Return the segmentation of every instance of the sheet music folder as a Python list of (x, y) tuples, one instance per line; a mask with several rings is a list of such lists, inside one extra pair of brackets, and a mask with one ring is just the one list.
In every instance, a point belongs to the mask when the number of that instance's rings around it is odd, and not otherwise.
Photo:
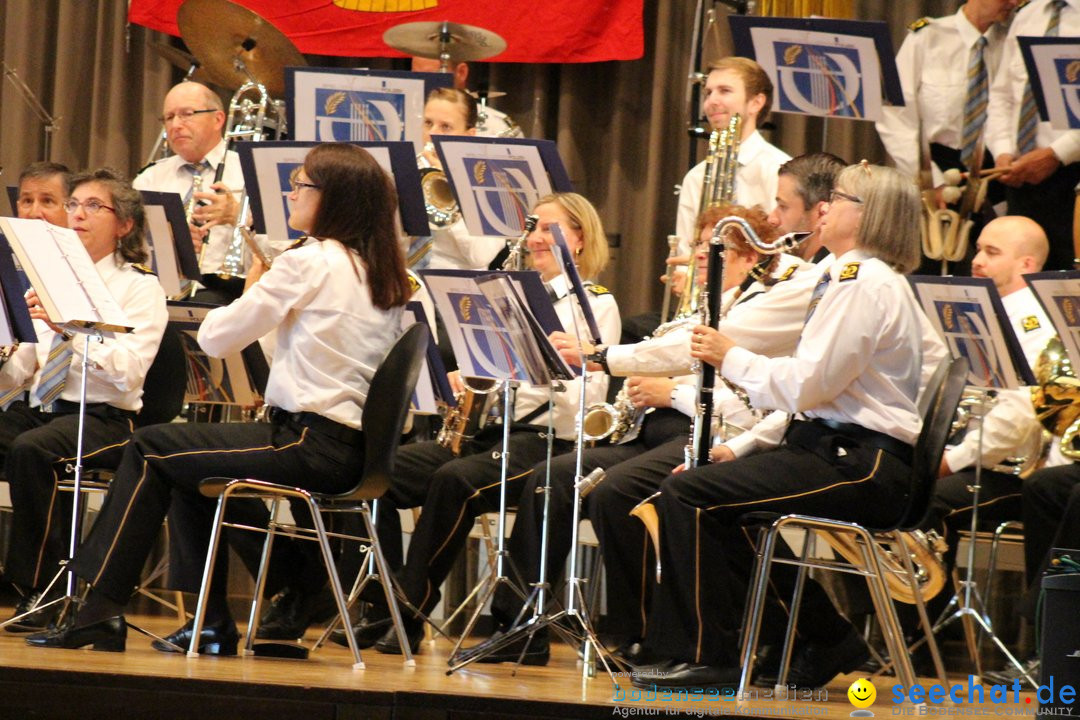
[(258, 341), (250, 344), (241, 351), (222, 358), (209, 357), (198, 345), (197, 334), (205, 315), (218, 306), (202, 303), (169, 300), (167, 304), (168, 308), (169, 324), (181, 332), (181, 339), (187, 360), (187, 385), (185, 401), (191, 403), (237, 405), (248, 407), (259, 404), (264, 393), (269, 373), (269, 366)]
[(104, 331), (109, 332), (131, 332), (133, 328), (123, 310), (108, 289), (76, 232), (67, 228), (61, 228), (38, 219), (0, 218), (0, 229), (3, 233), (35, 290), (50, 321), (74, 332)]

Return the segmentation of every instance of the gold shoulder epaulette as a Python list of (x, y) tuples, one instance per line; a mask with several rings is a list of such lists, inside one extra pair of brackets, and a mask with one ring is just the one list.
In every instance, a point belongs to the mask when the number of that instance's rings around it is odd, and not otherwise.
[(908, 25), (909, 31), (916, 32), (920, 30), (930, 24), (930, 18), (926, 17), (922, 17)]
[(845, 264), (838, 275), (838, 282), (850, 281), (856, 279), (859, 273), (860, 266), (860, 262), (851, 262)]
[(290, 245), (285, 251), (296, 249), (302, 247), (306, 243), (310, 236), (304, 235), (299, 238)]
[(795, 273), (799, 267), (796, 265), (792, 265), (785, 269), (784, 272), (775, 280), (778, 282), (789, 280)]
[(150, 275), (156, 275), (153, 270), (149, 267), (143, 264), (137, 263), (132, 263), (131, 266), (137, 271), (143, 274)]
[(1022, 0), (1022, 1), (1018, 3), (1016, 7), (1016, 11), (1018, 11), (1022, 9), (1030, 4), (1031, 0)]
[(599, 295), (611, 294), (611, 291), (605, 287), (597, 284), (589, 284), (585, 286), (587, 290), (594, 295), (601, 296)]

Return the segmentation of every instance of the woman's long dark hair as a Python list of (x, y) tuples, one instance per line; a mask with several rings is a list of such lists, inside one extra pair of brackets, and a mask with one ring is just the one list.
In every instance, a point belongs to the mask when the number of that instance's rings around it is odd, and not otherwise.
[(336, 239), (359, 255), (365, 266), (373, 304), (383, 310), (406, 304), (411, 294), (403, 253), (399, 244), (395, 226), (396, 190), (388, 175), (368, 152), (357, 146), (343, 143), (327, 143), (315, 147), (306, 156), (304, 170), (310, 180), (321, 192), (319, 206), (309, 232), (314, 237)]

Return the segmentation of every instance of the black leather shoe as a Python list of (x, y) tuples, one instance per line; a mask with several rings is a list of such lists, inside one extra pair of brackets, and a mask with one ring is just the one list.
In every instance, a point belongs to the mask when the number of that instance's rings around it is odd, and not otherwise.
[[(398, 639), (397, 632), (391, 624), (380, 639), (373, 645), (379, 653), (399, 655), (403, 654)], [(405, 633), (409, 642), (411, 653), (416, 654), (424, 634), (423, 629), (423, 622), (412, 618), (403, 618), (403, 622)]]
[[(392, 620), (388, 617), (373, 620), (365, 616), (351, 628), (359, 650), (372, 647), (386, 634), (387, 630), (392, 628)], [(339, 628), (333, 631), (330, 636), (331, 641), (343, 646), (349, 646), (344, 630)]]
[[(508, 662), (534, 666), (544, 666), (549, 662), (550, 656), (549, 636), (546, 628), (535, 631), (530, 641), (528, 634), (524, 633), (506, 645), (496, 648), (506, 635), (505, 631), (499, 629), (487, 640), (475, 646), (463, 649), (454, 661), (467, 661), (475, 657), (474, 662), (494, 664)], [(527, 650), (522, 656), (523, 649)]]
[[(25, 632), (37, 632), (46, 630), (55, 623), (60, 604), (37, 610), (18, 621), (5, 626), (6, 631), (14, 633)], [(15, 617), (30, 612), (32, 608), (44, 604), (53, 598), (45, 599), (39, 591), (32, 591), (25, 595), (18, 603), (12, 616)]]
[(72, 649), (80, 648), (92, 644), (94, 651), (124, 652), (126, 645), (127, 628), (123, 615), (117, 615), (88, 625), (78, 626), (66, 626), (49, 631), (28, 636), (25, 641), (31, 646)]
[(286, 588), (272, 598), (269, 606), (263, 615), (256, 633), (256, 639), (279, 640), (294, 640), (302, 637), (309, 626), (315, 623), (324, 622), (336, 614), (336, 604), (328, 586), (324, 586), (316, 592), (312, 593)]
[[(199, 654), (226, 656), (236, 656), (239, 637), (234, 624), (230, 621), (226, 621), (203, 627), (200, 633), (198, 650)], [(187, 652), (192, 639), (193, 621), (189, 621), (182, 627), (166, 637), (166, 641), (183, 649), (178, 650), (165, 642), (158, 640), (153, 641), (152, 646), (155, 650), (168, 653)]]
[(870, 657), (870, 651), (864, 640), (852, 627), (838, 642), (827, 645), (817, 641), (806, 642), (797, 648), (793, 656), (787, 680), (788, 685), (794, 685), (800, 688), (815, 689), (823, 687), (839, 674), (855, 671)]
[(612, 650), (612, 655), (619, 660), (633, 667), (644, 666), (652, 663), (655, 659), (652, 654), (644, 645), (641, 641), (629, 641)]
[(631, 680), (635, 687), (664, 689), (669, 688), (737, 688), (742, 670), (737, 666), (714, 666), (683, 662), (668, 661), (670, 662), (646, 666), (632, 673)]

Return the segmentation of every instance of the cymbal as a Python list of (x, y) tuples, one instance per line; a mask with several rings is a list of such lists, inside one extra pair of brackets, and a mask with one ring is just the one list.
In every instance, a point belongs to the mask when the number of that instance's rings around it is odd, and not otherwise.
[(214, 83), (235, 90), (248, 80), (248, 76), (234, 66), (235, 59), (241, 60), (252, 77), (265, 86), (271, 95), (281, 97), (285, 92), (284, 71), (285, 66), (306, 66), (306, 61), (292, 42), (281, 31), (252, 11), (226, 0), (185, 0), (178, 12), (177, 21), (181, 36)]
[[(189, 53), (181, 49), (163, 42), (155, 41), (149, 44), (153, 50), (172, 65), (185, 71), (188, 72), (193, 64), (200, 65), (195, 57)], [(205, 83), (208, 81), (207, 73), (200, 66), (189, 78), (194, 81)]]
[(481, 99), (481, 95), (488, 100), (496, 99), (507, 95), (507, 93), (503, 91), (491, 90), (483, 93), (473, 90), (466, 90), (467, 93), (475, 99), (479, 101)]
[(435, 59), (439, 58), (441, 48), (440, 35), (445, 24), (449, 36), (446, 47), (453, 62), (476, 61), (497, 55), (506, 49), (506, 41), (496, 33), (482, 28), (456, 23), (431, 21), (400, 24), (389, 29), (383, 35), (383, 41), (392, 48), (413, 56)]

